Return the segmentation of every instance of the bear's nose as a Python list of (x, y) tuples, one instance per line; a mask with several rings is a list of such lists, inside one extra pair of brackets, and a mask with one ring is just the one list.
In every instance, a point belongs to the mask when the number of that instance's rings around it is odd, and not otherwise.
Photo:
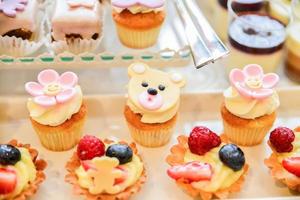
[(158, 93), (156, 89), (152, 88), (150, 88), (147, 90), (148, 94), (153, 95), (157, 95), (157, 93)]

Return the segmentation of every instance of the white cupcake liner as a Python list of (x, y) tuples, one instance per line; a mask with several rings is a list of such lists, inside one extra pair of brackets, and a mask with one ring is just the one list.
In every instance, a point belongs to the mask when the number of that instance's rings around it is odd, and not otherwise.
[(71, 39), (67, 41), (52, 41), (51, 32), (51, 19), (53, 15), (55, 5), (55, 1), (49, 0), (48, 0), (46, 4), (47, 4), (46, 11), (45, 10), (46, 20), (46, 24), (47, 28), (49, 31), (47, 35), (47, 46), (50, 51), (56, 55), (61, 53), (68, 52), (78, 55), (79, 54), (88, 52), (92, 53), (97, 51), (99, 47), (100, 48), (103, 37), (103, 29), (104, 23), (105, 9), (101, 8), (102, 15), (101, 26), (102, 27), (99, 34), (99, 38), (95, 40), (93, 39)]
[(33, 56), (43, 47), (44, 47), (46, 41), (44, 37), (46, 33), (44, 25), (46, 19), (44, 16), (40, 6), (39, 5), (39, 9), (37, 19), (40, 19), (40, 21), (37, 21), (37, 26), (38, 24), (37, 30), (38, 31), (34, 32), (30, 40), (23, 40), (20, 38), (5, 36), (0, 36), (0, 55), (4, 55), (8, 56), (19, 57)]
[(228, 139), (235, 143), (236, 144), (244, 146), (252, 146), (260, 144), (264, 139), (264, 138), (272, 127), (272, 124), (268, 126), (262, 127), (236, 127), (232, 126), (229, 124), (224, 120), (223, 119), (224, 132), (226, 136), (227, 134)]
[(139, 144), (146, 147), (159, 147), (164, 145), (168, 143), (169, 142), (173, 132), (174, 126), (168, 126), (154, 130), (141, 130), (136, 128), (128, 122), (127, 123), (128, 127), (130, 131), (132, 138)]

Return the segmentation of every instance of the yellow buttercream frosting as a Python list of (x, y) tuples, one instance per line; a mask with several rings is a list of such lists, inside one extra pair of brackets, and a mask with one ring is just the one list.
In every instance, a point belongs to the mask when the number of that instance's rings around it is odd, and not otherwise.
[[(78, 182), (81, 187), (88, 189), (91, 194), (105, 194), (103, 193), (111, 194), (115, 194), (119, 193), (123, 191), (137, 182), (137, 180), (141, 177), (143, 170), (143, 163), (137, 155), (133, 155), (132, 161), (122, 165), (119, 165), (119, 161), (115, 158), (112, 158), (104, 156), (92, 159), (92, 162), (98, 170), (91, 170), (85, 171), (83, 167), (81, 166), (76, 170), (76, 174), (78, 178)], [(115, 179), (122, 178), (122, 172), (115, 167), (121, 168), (125, 170), (127, 175), (124, 181), (115, 185), (114, 186)]]
[(21, 156), (21, 160), (18, 162), (13, 166), (12, 165), (6, 166), (1, 166), (0, 164), (0, 168), (4, 168), (8, 167), (12, 169), (16, 172), (17, 178), (17, 184), (15, 190), (11, 193), (7, 195), (0, 195), (0, 200), (5, 199), (10, 199), (18, 195), (28, 187), (29, 183), (33, 182), (36, 178), (36, 169), (29, 152), (28, 149), (24, 148), (17, 148), (20, 150)]
[(55, 126), (61, 125), (62, 124), (67, 120), (71, 118), (73, 114), (77, 113), (80, 109), (82, 104), (83, 99), (83, 95), (81, 89), (82, 88), (78, 85), (74, 88), (76, 89), (76, 93), (74, 97), (70, 100), (62, 104), (57, 104), (53, 106), (47, 107), (41, 106), (37, 104), (32, 100), (34, 99), (29, 98), (27, 103), (27, 107), (29, 111), (30, 115), (31, 118), (37, 122), (44, 125)]
[(282, 162), (285, 158), (294, 157), (299, 157), (300, 155), (300, 132), (295, 132), (295, 139), (292, 143), (293, 147), (293, 150), (291, 152), (283, 153), (277, 153), (277, 158), (279, 163), (283, 163)]
[(271, 96), (267, 98), (262, 100), (246, 98), (240, 95), (237, 90), (232, 87), (229, 87), (228, 89), (224, 91), (225, 102), (225, 106), (228, 111), (233, 114), (241, 118), (248, 119), (253, 119), (266, 115), (272, 114), (278, 108), (280, 104), (279, 99), (279, 97), (276, 91), (274, 89), (274, 93)]
[[(142, 115), (141, 122), (150, 124), (155, 123), (163, 123), (171, 119), (175, 116), (178, 111), (180, 103), (180, 88), (185, 85), (185, 80), (181, 75), (177, 74), (170, 74), (165, 72), (150, 68), (146, 65), (142, 63), (134, 63), (129, 67), (128, 71), (130, 78), (131, 76), (128, 86), (128, 97), (127, 104), (134, 113)], [(148, 109), (143, 106), (139, 100), (140, 95), (147, 92), (150, 88), (154, 89), (158, 92), (156, 96), (160, 96), (162, 101), (162, 105), (157, 109)], [(160, 85), (164, 86), (164, 90), (160, 90), (159, 87)], [(143, 87), (141, 83), (147, 83), (147, 87)]]
[(203, 163), (207, 163), (211, 165), (213, 170), (213, 175), (210, 181), (205, 181), (193, 182), (191, 183), (194, 188), (204, 190), (202, 191), (211, 192), (215, 192), (218, 190), (225, 189), (229, 187), (233, 184), (241, 177), (243, 173), (243, 169), (242, 169), (238, 171), (234, 171), (230, 168), (223, 164), (223, 163), (219, 158), (219, 151), (222, 146), (226, 144), (222, 143), (220, 146), (212, 149), (204, 155), (201, 156), (199, 155), (194, 154), (189, 150), (185, 153), (184, 160), (185, 163), (195, 161), (199, 161)]

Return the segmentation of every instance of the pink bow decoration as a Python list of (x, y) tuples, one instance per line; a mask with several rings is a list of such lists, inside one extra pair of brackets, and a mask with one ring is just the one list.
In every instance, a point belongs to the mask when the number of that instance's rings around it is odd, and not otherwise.
[(189, 181), (191, 182), (206, 181), (211, 180), (212, 174), (213, 174), (211, 165), (207, 163), (201, 163), (197, 161), (193, 161), (193, 162), (186, 163), (181, 165), (177, 165), (173, 166), (167, 170), (167, 174), (172, 178), (176, 180), (180, 179), (184, 179)]
[(95, 4), (95, 1), (97, 0), (67, 0), (68, 5), (72, 8), (82, 7), (89, 8), (93, 8)]
[(245, 66), (243, 70), (237, 69), (233, 69), (230, 73), (229, 78), (232, 85), (239, 93), (241, 95), (248, 98), (260, 99), (264, 99), (272, 95), (273, 93), (273, 89), (279, 81), (279, 77), (277, 74), (273, 73), (264, 74), (262, 67), (258, 65), (254, 64), (250, 64), (250, 65)]
[(70, 72), (65, 72), (60, 76), (56, 71), (51, 69), (46, 70), (42, 71), (38, 74), (37, 80), (38, 78), (38, 82), (27, 82), (25, 85), (25, 89), (28, 93), (34, 97), (33, 100), (36, 104), (47, 107), (49, 106), (53, 106), (60, 103), (64, 103), (68, 101), (73, 98), (76, 93), (75, 85), (76, 87), (78, 80), (77, 74)]
[(0, 11), (2, 12), (9, 17), (15, 17), (17, 13), (17, 11), (23, 11), (25, 8), (28, 1), (29, 0), (0, 0)]
[(121, 8), (127, 8), (131, 7), (135, 5), (139, 5), (144, 6), (150, 8), (159, 8), (163, 6), (164, 4), (164, 0), (112, 0), (112, 5)]

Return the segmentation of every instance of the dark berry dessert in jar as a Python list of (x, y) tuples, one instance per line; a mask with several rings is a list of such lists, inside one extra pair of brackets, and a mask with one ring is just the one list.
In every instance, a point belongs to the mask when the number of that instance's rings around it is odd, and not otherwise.
[[(286, 38), (286, 26), (280, 21), (269, 15), (269, 9), (270, 1), (268, 0), (261, 1), (260, 9), (255, 11), (251, 10), (241, 9), (239, 6), (238, 0), (229, 0), (228, 7), (230, 18), (228, 30), (228, 46), (230, 49), (231, 54), (228, 58), (225, 71), (230, 72), (231, 68), (242, 67), (250, 63), (256, 63), (264, 67), (264, 72), (272, 72), (276, 71), (277, 67), (280, 63), (282, 59), (284, 49), (283, 49)], [(281, 4), (277, 3), (279, 7)], [(289, 14), (288, 10), (285, 11)]]
[[(228, 20), (228, 10), (227, 8), (228, 0), (217, 0), (217, 4), (214, 9), (213, 20), (213, 24), (216, 31), (218, 35), (223, 41), (227, 40)], [(238, 10), (255, 11), (260, 10), (263, 4), (262, 5), (262, 0), (236, 0), (235, 2), (235, 6)]]

